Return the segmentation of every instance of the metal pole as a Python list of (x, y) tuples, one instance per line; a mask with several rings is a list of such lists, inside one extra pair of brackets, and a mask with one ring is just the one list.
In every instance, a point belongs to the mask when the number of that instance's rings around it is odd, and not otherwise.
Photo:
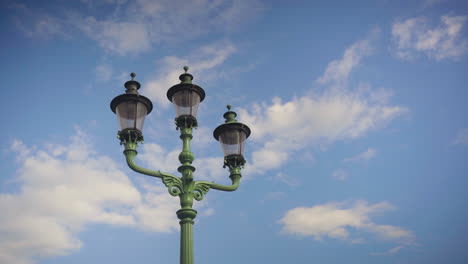
[(180, 242), (180, 264), (194, 264), (193, 239), (193, 226), (194, 222), (193, 220), (196, 216), (197, 212), (192, 209), (181, 209), (177, 211), (177, 215), (180, 220), (181, 231)]

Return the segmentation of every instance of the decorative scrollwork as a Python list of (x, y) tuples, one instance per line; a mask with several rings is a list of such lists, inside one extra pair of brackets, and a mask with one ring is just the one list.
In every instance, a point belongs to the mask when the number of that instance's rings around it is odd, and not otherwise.
[(135, 129), (126, 129), (122, 130), (117, 133), (117, 138), (121, 141), (120, 144), (122, 145), (126, 145), (126, 147), (131, 146), (130, 148), (135, 148), (135, 150), (138, 142), (139, 142), (143, 143), (144, 139), (142, 133), (139, 131)]
[(210, 189), (210, 183), (206, 182), (195, 182), (195, 184), (193, 192), (193, 196), (197, 201), (201, 201), (204, 197), (204, 193), (205, 195)]
[(163, 183), (168, 187), (168, 192), (173, 196), (177, 196), (181, 193), (183, 189), (182, 186), (182, 182), (179, 178), (171, 176), (163, 176), (162, 179)]

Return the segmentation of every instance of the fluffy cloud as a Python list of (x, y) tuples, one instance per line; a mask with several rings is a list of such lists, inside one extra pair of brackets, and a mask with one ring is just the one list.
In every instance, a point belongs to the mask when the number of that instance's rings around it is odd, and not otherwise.
[(300, 97), (284, 103), (280, 98), (275, 98), (271, 104), (255, 104), (250, 111), (243, 109), (239, 110), (239, 115), (244, 123), (249, 124), (252, 130), (252, 139), (263, 144), (261, 148), (253, 151), (252, 156), (253, 165), (249, 168), (257, 171), (278, 168), (288, 160), (293, 152), (315, 144), (330, 143), (339, 140), (356, 138), (364, 135), (371, 130), (380, 127), (406, 111), (404, 107), (388, 105), (378, 96), (379, 91), (362, 91), (336, 90), (332, 89), (316, 95)]
[(375, 157), (377, 152), (376, 150), (372, 148), (368, 148), (367, 150), (362, 153), (361, 153), (349, 158), (346, 158), (342, 161), (349, 162), (353, 162), (366, 161), (371, 159)]
[(465, 54), (468, 48), (468, 39), (463, 36), (462, 28), (463, 28), (468, 17), (464, 16), (442, 16), (440, 24), (432, 29), (426, 19), (421, 17), (417, 18), (412, 18), (399, 22), (394, 23), (392, 27), (392, 33), (393, 39), (396, 44), (396, 48), (397, 56), (404, 59), (413, 59), (419, 52), (437, 60), (450, 59), (459, 59)]
[(41, 257), (48, 257), (68, 254), (79, 249), (82, 243), (76, 235), (88, 225), (98, 223), (137, 228), (152, 232), (169, 232), (178, 229), (178, 222), (174, 212), (179, 208), (178, 199), (169, 195), (166, 188), (146, 183), (142, 185), (143, 192), (136, 188), (117, 164), (108, 157), (98, 155), (91, 147), (88, 136), (78, 129), (69, 145), (48, 145), (44, 147), (28, 147), (20, 141), (13, 142), (12, 149), (16, 154), (19, 165), (16, 176), (21, 186), (18, 192), (0, 194), (0, 262), (26, 264)]
[(318, 240), (322, 239), (326, 237), (352, 241), (361, 241), (361, 239), (353, 235), (353, 230), (367, 232), (375, 235), (380, 239), (399, 242), (402, 245), (409, 245), (413, 244), (414, 238), (410, 231), (397, 226), (376, 224), (371, 218), (374, 215), (393, 209), (392, 205), (386, 202), (371, 204), (365, 201), (350, 202), (328, 203), (311, 207), (299, 207), (289, 210), (279, 222), (283, 225), (282, 230), (287, 234), (302, 236), (311, 236)]

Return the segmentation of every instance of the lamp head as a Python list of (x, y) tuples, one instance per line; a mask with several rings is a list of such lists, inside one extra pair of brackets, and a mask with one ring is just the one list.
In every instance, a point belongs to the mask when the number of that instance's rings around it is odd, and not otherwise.
[(235, 119), (237, 116), (236, 112), (231, 111), (231, 106), (227, 105), (228, 111), (224, 115), (225, 123), (219, 126), (214, 130), (213, 134), (215, 139), (220, 142), (225, 157), (225, 161), (230, 165), (244, 165), (245, 161), (243, 156), (245, 148), (245, 143), (246, 139), (250, 136), (251, 132), (250, 128), (246, 125), (239, 122)]
[(139, 141), (143, 141), (142, 131), (145, 117), (152, 111), (153, 107), (152, 102), (147, 98), (141, 95), (139, 95), (138, 90), (142, 85), (134, 79), (136, 75), (135, 73), (131, 73), (131, 80), (127, 81), (124, 85), (126, 89), (125, 94), (122, 94), (114, 98), (111, 102), (110, 106), (112, 111), (117, 114), (119, 125), (119, 136), (122, 141), (129, 141), (134, 140)]

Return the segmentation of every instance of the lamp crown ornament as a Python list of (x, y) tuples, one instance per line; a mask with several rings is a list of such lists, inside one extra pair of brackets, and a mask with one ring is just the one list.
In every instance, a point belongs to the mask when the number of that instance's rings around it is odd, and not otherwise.
[(126, 93), (129, 94), (138, 94), (137, 90), (141, 87), (141, 84), (137, 81), (135, 81), (136, 74), (133, 72), (129, 75), (131, 76), (131, 80), (127, 81), (124, 85), (126, 89)]
[(188, 72), (189, 68), (188, 66), (184, 66), (183, 69), (184, 69), (184, 73), (179, 76), (179, 79), (181, 82), (182, 83), (192, 84), (192, 81), (194, 77), (189, 73)]
[(231, 111), (232, 106), (231, 105), (227, 105), (227, 107), (228, 111), (222, 116), (226, 119), (225, 122), (226, 123), (238, 122), (237, 121), (235, 118), (237, 117), (237, 113), (233, 111)]

